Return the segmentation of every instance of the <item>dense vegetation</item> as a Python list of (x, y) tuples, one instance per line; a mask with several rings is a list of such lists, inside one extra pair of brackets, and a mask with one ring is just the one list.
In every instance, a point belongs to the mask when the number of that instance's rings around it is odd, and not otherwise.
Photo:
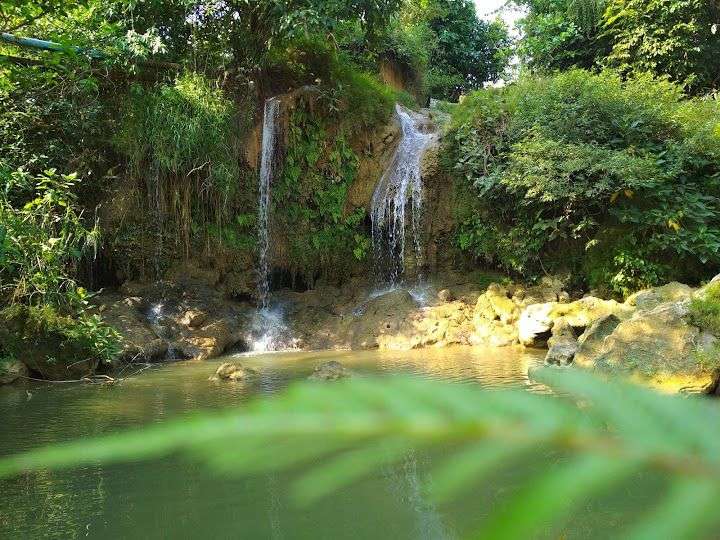
[(623, 294), (671, 280), (696, 282), (713, 276), (720, 267), (720, 142), (718, 130), (720, 109), (714, 100), (684, 98), (681, 86), (645, 75), (624, 80), (611, 70), (596, 74), (578, 69), (553, 76), (525, 78), (504, 89), (473, 94), (455, 111), (449, 146), (455, 171), (464, 177), (464, 188), (476, 195), (457, 209), (459, 222), (458, 241), (460, 247), (509, 271), (529, 277), (548, 271), (568, 271), (579, 284)]
[(701, 93), (716, 89), (720, 76), (720, 41), (716, 36), (720, 22), (720, 10), (713, 0), (679, 0), (670, 2), (659, 0), (522, 0), (518, 2), (529, 10), (528, 16), (521, 21), (521, 27), (525, 34), (518, 49), (531, 70), (543, 72), (568, 69), (572, 67), (591, 68), (607, 67), (614, 68), (624, 75), (652, 74), (658, 77), (666, 77), (683, 85), (692, 92)]
[[(412, 2), (319, 1), (197, 2), (186, 0), (133, 2), (92, 0), (12, 3), (0, 7), (1, 30), (59, 42), (51, 52), (0, 44), (0, 137), (4, 142), (0, 163), (0, 297), (5, 303), (42, 310), (6, 312), (6, 317), (47, 317), (46, 324), (34, 324), (35, 329), (89, 322), (87, 289), (116, 285), (128, 279), (158, 279), (178, 263), (193, 257), (208, 258), (225, 273), (228, 292), (247, 295), (247, 286), (238, 273), (252, 269), (255, 249), (256, 164), (244, 155), (266, 97), (313, 84), (316, 96), (301, 103), (289, 119), (287, 158), (276, 192), (276, 216), (289, 231), (289, 270), (311, 285), (317, 278), (345, 279), (355, 261), (365, 260), (369, 243), (362, 213), (346, 213), (345, 198), (349, 184), (355, 179), (360, 141), (391, 117), (394, 101), (423, 102), (431, 93), (450, 98), (502, 73), (508, 42), (503, 25), (479, 21), (469, 0), (436, 0), (418, 5)], [(105, 347), (113, 333), (94, 317), (87, 330), (97, 336), (97, 358), (109, 359), (121, 344)], [(397, 74), (393, 89), (379, 80), (383, 68)], [(0, 356), (12, 355), (6, 345)]]

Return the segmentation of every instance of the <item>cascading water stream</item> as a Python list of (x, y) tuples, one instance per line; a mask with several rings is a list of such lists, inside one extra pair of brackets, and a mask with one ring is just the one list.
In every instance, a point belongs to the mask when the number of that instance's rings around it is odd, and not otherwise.
[(259, 181), (258, 226), (258, 243), (259, 257), (258, 280), (257, 284), (259, 304), (261, 309), (267, 309), (269, 302), (269, 250), (270, 244), (269, 229), (270, 191), (273, 177), (275, 173), (277, 149), (277, 136), (280, 108), (280, 100), (276, 98), (271, 98), (265, 101), (263, 123), (261, 158)]
[[(426, 117), (396, 104), (396, 115), (401, 126), (402, 137), (393, 159), (377, 186), (373, 196), (371, 206), (372, 236), (377, 278), (381, 285), (392, 287), (399, 285), (405, 273), (406, 244), (408, 221), (411, 229), (416, 268), (422, 266), (423, 250), (421, 232), (422, 221), (423, 191), (421, 172), (421, 162), (423, 154), (434, 138), (434, 133), (428, 131)], [(410, 204), (410, 216), (406, 211)]]
[(293, 347), (293, 340), (285, 323), (282, 307), (270, 305), (270, 236), (269, 232), (272, 183), (275, 177), (278, 163), (278, 136), (280, 120), (281, 100), (276, 97), (266, 100), (264, 108), (261, 157), (259, 180), (258, 223), (258, 270), (257, 285), (258, 309), (253, 319), (249, 339), (252, 351), (257, 352), (277, 351)]

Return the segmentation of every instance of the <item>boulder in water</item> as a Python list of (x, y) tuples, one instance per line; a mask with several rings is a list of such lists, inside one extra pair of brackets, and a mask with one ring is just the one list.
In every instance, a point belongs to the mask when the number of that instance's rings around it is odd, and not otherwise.
[(561, 317), (554, 322), (552, 332), (552, 336), (548, 341), (549, 349), (545, 359), (546, 363), (550, 364), (566, 366), (572, 363), (578, 348), (578, 341), (575, 335), (573, 328), (565, 318)]
[(349, 371), (339, 362), (332, 360), (324, 363), (316, 367), (313, 373), (309, 378), (313, 380), (321, 380), (326, 381), (337, 380), (349, 377), (350, 375)]
[(210, 379), (213, 381), (229, 381), (233, 382), (244, 381), (248, 381), (257, 378), (258, 374), (255, 370), (233, 363), (224, 363), (219, 366), (215, 373)]
[(12, 359), (6, 361), (0, 362), (0, 385), (11, 384), (15, 382), (19, 379), (28, 376), (29, 374), (27, 367), (22, 362)]

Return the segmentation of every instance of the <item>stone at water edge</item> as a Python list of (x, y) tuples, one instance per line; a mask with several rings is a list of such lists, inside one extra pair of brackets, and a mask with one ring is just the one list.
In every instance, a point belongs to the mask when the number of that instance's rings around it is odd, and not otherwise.
[(552, 312), (557, 303), (554, 302), (540, 304), (534, 304), (527, 307), (521, 314), (518, 324), (518, 336), (521, 344), (528, 346), (532, 346), (536, 347), (545, 345), (544, 336), (550, 332), (553, 324)]
[(607, 327), (602, 330), (600, 321), (596, 330), (599, 335), (593, 339), (593, 347), (588, 346), (589, 335), (576, 357), (576, 363), (581, 366), (626, 375), (666, 392), (706, 393), (717, 387), (718, 373), (704, 367), (698, 360), (698, 354), (703, 353), (705, 342), (699, 329), (688, 323), (689, 301), (664, 303), (651, 310), (640, 310), (632, 317), (619, 323), (607, 336), (601, 339), (602, 334), (606, 333), (614, 322), (611, 318), (603, 322)]
[(332, 360), (324, 363), (316, 367), (312, 375), (310, 375), (309, 379), (316, 380), (322, 380), (326, 381), (337, 380), (349, 377), (350, 375), (349, 371), (339, 362)]
[(443, 289), (438, 292), (438, 299), (442, 302), (451, 302), (455, 300), (455, 297), (453, 293), (448, 289)]
[(0, 385), (5, 385), (14, 383), (19, 379), (29, 377), (29, 372), (26, 366), (21, 362), (16, 360), (6, 361), (7, 362), (0, 363)]
[(593, 361), (601, 354), (604, 341), (615, 329), (619, 325), (621, 321), (617, 316), (610, 314), (595, 321), (588, 327), (578, 340), (578, 350), (574, 358), (574, 363), (581, 367), (593, 367)]
[(252, 369), (233, 363), (224, 363), (219, 366), (215, 373), (209, 380), (214, 381), (230, 381), (234, 382), (241, 381), (247, 381), (252, 380), (258, 377), (258, 372)]
[(545, 359), (546, 364), (551, 364), (565, 366), (571, 364), (579, 347), (573, 328), (566, 319), (561, 317), (554, 321), (552, 332), (552, 336), (548, 341), (549, 349)]

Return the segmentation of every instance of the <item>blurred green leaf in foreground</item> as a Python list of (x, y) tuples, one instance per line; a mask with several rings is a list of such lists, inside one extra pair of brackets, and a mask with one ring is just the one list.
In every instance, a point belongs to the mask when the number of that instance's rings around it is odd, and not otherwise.
[(246, 407), (222, 413), (205, 413), (157, 426), (33, 450), (20, 455), (0, 458), (0, 478), (35, 470), (65, 468), (97, 462), (110, 463), (182, 454), (225, 474), (245, 475), (290, 469), (303, 471), (292, 486), (298, 504), (310, 503), (378, 470), (379, 466), (402, 460), (410, 451), (453, 447), (433, 460), (432, 496), (443, 503), (494, 473), (506, 470), (543, 450), (557, 451), (564, 457), (557, 465), (521, 479), (521, 483), (483, 523), (481, 535), (486, 538), (525, 538), (533, 536), (547, 524), (562, 525), (572, 509), (648, 470), (662, 474), (667, 487), (628, 530), (618, 531), (618, 537), (643, 539), (704, 537), (720, 522), (716, 508), (720, 493), (720, 404), (708, 399), (663, 396), (626, 383), (602, 381), (579, 370), (540, 370), (532, 376), (552, 389), (556, 395), (539, 395), (520, 390), (484, 390), (471, 386), (401, 377), (352, 379), (331, 384), (300, 383), (277, 397), (259, 399)]

